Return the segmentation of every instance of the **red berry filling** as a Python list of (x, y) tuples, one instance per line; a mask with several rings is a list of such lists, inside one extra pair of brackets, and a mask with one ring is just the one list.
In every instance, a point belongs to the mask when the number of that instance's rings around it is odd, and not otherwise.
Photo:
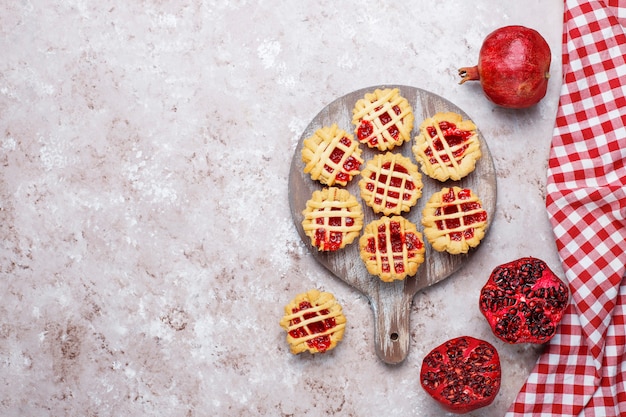
[[(416, 251), (422, 249), (423, 245), (422, 241), (413, 232), (403, 232), (401, 226), (398, 222), (393, 221), (389, 223), (389, 238), (392, 252), (391, 257), (395, 273), (404, 273), (404, 267), (403, 246), (408, 252), (407, 257), (411, 258), (416, 256)], [(378, 228), (378, 233), (376, 238), (372, 237), (368, 239), (367, 245), (365, 249), (368, 253), (375, 254), (369, 259), (375, 260), (376, 249), (378, 243), (378, 251), (383, 255), (387, 255), (387, 229), (385, 224), (381, 224)], [(391, 265), (389, 260), (389, 256), (383, 256), (381, 260), (381, 268), (383, 272), (387, 273), (391, 272)]]
[[(444, 205), (435, 209), (435, 216), (439, 216), (452, 215), (459, 212), (459, 210), (463, 213), (470, 213), (459, 217), (441, 220), (435, 222), (439, 230), (452, 230), (458, 228), (463, 224), (470, 225), (486, 221), (487, 219), (487, 213), (482, 208), (481, 204), (475, 201), (460, 203), (455, 203), (456, 199), (454, 194), (454, 190), (450, 189), (448, 193), (442, 195), (442, 203), (453, 203), (448, 205)], [(470, 227), (463, 231), (451, 231), (449, 234), (452, 241), (460, 241), (464, 238), (468, 240), (474, 237), (474, 228)], [(471, 192), (467, 189), (459, 190), (458, 199), (465, 200), (471, 197)], [(480, 209), (482, 211), (473, 212)]]
[[(336, 323), (334, 317), (329, 317), (329, 318), (318, 320), (292, 330), (288, 332), (292, 337), (297, 339), (309, 336), (311, 334), (319, 334), (321, 335), (307, 341), (308, 346), (316, 349), (320, 352), (323, 352), (328, 349), (331, 344), (331, 340), (329, 335), (323, 335), (326, 331), (335, 327)], [(324, 309), (317, 312), (314, 311), (302, 314), (305, 321), (309, 319), (329, 314), (328, 310)], [(312, 309), (312, 305), (307, 301), (304, 301), (299, 304), (298, 308), (293, 308), (292, 313), (296, 313), (305, 310)], [(291, 320), (292, 325), (297, 324), (301, 322), (300, 318), (297, 317)]]
[[(342, 225), (342, 219), (345, 219), (345, 225), (350, 226), (354, 225), (354, 218), (348, 217), (335, 216), (333, 217), (329, 217), (327, 223), (325, 224), (325, 217), (319, 217), (315, 220), (316, 224), (327, 227), (321, 227), (315, 230), (315, 243), (317, 247), (330, 251), (334, 251), (340, 248), (343, 241), (344, 232), (337, 230), (333, 230), (333, 228), (340, 228)], [(330, 211), (338, 211), (342, 209), (334, 207)]]
[[(369, 178), (372, 182), (367, 183), (366, 188), (371, 192), (375, 192), (374, 203), (378, 205), (382, 204), (383, 198), (380, 196), (385, 196), (385, 194), (392, 199), (400, 199), (400, 194), (397, 190), (402, 187), (402, 179), (398, 176), (394, 176), (389, 180), (390, 190), (386, 193), (384, 185), (388, 180), (388, 176), (385, 174), (381, 174), (377, 177), (378, 173), (373, 172)], [(409, 201), (413, 195), (412, 191), (416, 189), (415, 183), (411, 180), (406, 180), (404, 186), (404, 190), (409, 192), (402, 193), (402, 201)], [(393, 168), (393, 171), (401, 174), (408, 174), (408, 170), (404, 167), (396, 163)], [(397, 203), (393, 201), (387, 201), (385, 205), (388, 208), (392, 209), (396, 207)], [(391, 167), (391, 162), (387, 162), (382, 165), (383, 169), (388, 171)], [(382, 185), (380, 186), (375, 186), (375, 183)]]
[[(336, 178), (337, 182), (348, 182), (352, 177), (350, 173), (359, 168), (360, 162), (353, 156), (348, 156), (341, 167), (341, 171), (337, 173)], [(340, 164), (346, 152), (339, 148), (334, 148), (329, 157), (329, 158), (335, 165)], [(339, 142), (349, 148), (352, 142), (348, 137), (343, 137)], [(324, 169), (330, 173), (334, 173), (335, 168), (325, 164)]]
[[(474, 132), (460, 129), (453, 123), (445, 121), (439, 122), (439, 127), (442, 131), (443, 137), (449, 148), (454, 149), (452, 154), (456, 161), (459, 161), (463, 157), (468, 146), (467, 142)], [(429, 157), (430, 164), (437, 164), (438, 160), (434, 156), (435, 151), (444, 163), (448, 166), (452, 165), (450, 158), (447, 153), (439, 153), (445, 149), (441, 139), (437, 137), (437, 131), (434, 127), (430, 126), (426, 128), (429, 135), (433, 139), (432, 148), (430, 147), (425, 150), (425, 154)]]
[[(357, 137), (360, 142), (363, 143), (367, 142), (370, 146), (375, 146), (379, 143), (379, 139), (387, 141), (382, 135), (374, 135), (374, 126), (372, 122), (367, 120), (362, 120), (357, 130)], [(400, 132), (400, 130), (396, 124), (392, 124), (386, 128), (386, 129), (394, 141), (398, 139)], [(392, 116), (390, 116), (388, 112), (382, 112), (378, 117), (381, 124), (385, 127), (393, 121)], [(400, 106), (396, 105), (392, 107), (392, 109), (396, 115), (400, 115), (401, 111)], [(376, 107), (374, 111), (379, 111), (383, 106)]]

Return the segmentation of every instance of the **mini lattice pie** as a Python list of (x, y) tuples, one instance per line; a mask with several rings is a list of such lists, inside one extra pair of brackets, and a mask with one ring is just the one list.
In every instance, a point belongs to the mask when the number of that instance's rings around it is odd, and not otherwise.
[(441, 181), (451, 180), (459, 180), (475, 170), (476, 161), (481, 157), (480, 145), (475, 124), (470, 120), (463, 120), (462, 116), (455, 113), (436, 113), (432, 118), (427, 119), (420, 125), (420, 133), (415, 139), (415, 144), (412, 149), (416, 160), (420, 163), (422, 171), (430, 177)]
[(363, 225), (363, 214), (361, 205), (354, 196), (346, 190), (335, 187), (329, 187), (318, 191), (314, 191), (303, 212), (304, 217), (302, 224), (304, 231), (311, 240), (311, 244), (321, 251), (336, 251), (353, 242), (359, 235)]
[(384, 215), (397, 214), (410, 210), (416, 203), (422, 192), (423, 184), (417, 167), (410, 159), (398, 154), (389, 152), (377, 155), (367, 163), (361, 174), (362, 178), (359, 182), (360, 194), (363, 201), (377, 213), (383, 213)]
[(469, 189), (464, 189), (457, 187), (443, 189), (433, 195), (427, 203), (422, 213), (422, 221), (425, 236), (434, 249), (440, 252), (446, 251), (453, 254), (467, 253), (470, 248), (478, 246), (485, 233), (487, 226), (487, 213), (483, 208), (482, 203), (476, 195)]
[(383, 216), (379, 220), (375, 220), (367, 225), (360, 239), (360, 255), (365, 264), (367, 269), (370, 274), (379, 276), (382, 281), (389, 282), (396, 280), (402, 280), (417, 273), (418, 268), (424, 261), (425, 247), (421, 233), (417, 231), (416, 226), (402, 216), (387, 217)]
[(292, 354), (298, 354), (308, 350), (311, 353), (322, 353), (332, 349), (342, 340), (346, 323), (346, 319), (342, 312), (342, 308), (331, 293), (314, 290), (309, 290), (308, 292), (300, 294), (285, 307), (285, 314), (279, 325), (288, 332), (286, 338)]
[(366, 144), (371, 148), (376, 148), (381, 151), (390, 150), (409, 140), (414, 121), (413, 111), (407, 100), (399, 94), (399, 88), (392, 89), (377, 89), (373, 92), (366, 94), (364, 98), (357, 101), (353, 110), (353, 117), (352, 122), (356, 127), (355, 132), (358, 142)]
[(361, 149), (358, 142), (354, 140), (352, 135), (339, 128), (336, 124), (318, 129), (311, 137), (303, 140), (302, 160), (305, 164), (304, 172), (309, 173), (312, 179), (329, 186), (337, 184), (345, 186), (355, 175), (359, 174), (359, 169), (363, 161), (361, 157)]

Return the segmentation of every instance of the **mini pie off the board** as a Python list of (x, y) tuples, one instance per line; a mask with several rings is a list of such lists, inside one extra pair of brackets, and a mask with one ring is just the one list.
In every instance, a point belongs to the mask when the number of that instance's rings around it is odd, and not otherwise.
[(284, 308), (284, 315), (280, 322), (280, 326), (287, 332), (286, 340), (290, 347), (291, 353), (296, 354), (308, 351), (313, 354), (326, 352), (335, 348), (338, 342), (342, 340), (346, 324), (346, 318), (343, 313), (341, 305), (337, 302), (333, 294), (312, 289), (305, 293), (299, 294)]

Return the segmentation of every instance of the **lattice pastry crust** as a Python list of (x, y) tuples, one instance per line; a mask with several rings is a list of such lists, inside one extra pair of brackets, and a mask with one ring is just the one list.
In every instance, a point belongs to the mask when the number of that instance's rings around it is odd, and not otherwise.
[(378, 154), (371, 160), (367, 162), (365, 167), (361, 174), (361, 180), (359, 181), (360, 195), (363, 201), (377, 213), (381, 213), (385, 215), (407, 213), (416, 203), (422, 193), (423, 183), (417, 167), (410, 159), (398, 154), (388, 152), (384, 154)]
[(450, 188), (444, 188), (439, 192), (435, 193), (426, 204), (422, 214), (422, 221), (425, 236), (434, 249), (440, 252), (446, 251), (452, 254), (468, 253), (469, 249), (478, 246), (485, 234), (487, 227), (487, 212), (483, 209), (482, 202), (470, 189), (455, 187)]
[(355, 133), (357, 140), (371, 148), (376, 148), (382, 151), (391, 150), (409, 140), (414, 122), (414, 116), (412, 108), (406, 99), (400, 95), (398, 87), (393, 89), (377, 89), (373, 92), (365, 95), (363, 99), (357, 101), (353, 110), (353, 116), (352, 123), (356, 126)]
[(360, 255), (365, 264), (367, 269), (370, 274), (379, 276), (382, 281), (388, 282), (404, 279), (408, 276), (414, 276), (417, 272), (418, 268), (424, 261), (425, 247), (421, 233), (417, 231), (416, 226), (402, 216), (384, 217), (373, 221), (366, 226), (364, 232), (359, 241), (360, 249)]
[(285, 314), (279, 324), (287, 333), (286, 339), (293, 354), (297, 354), (307, 351), (314, 354), (328, 351), (336, 347), (337, 343), (342, 340), (346, 324), (346, 319), (342, 312), (342, 308), (331, 293), (323, 292), (314, 289), (298, 295), (285, 307)]
[(313, 192), (311, 199), (307, 201), (306, 207), (303, 211), (304, 218), (302, 224), (305, 233), (311, 239), (311, 244), (321, 251), (335, 251), (342, 248), (351, 243), (358, 237), (363, 226), (363, 214), (361, 205), (356, 198), (346, 190), (335, 187), (329, 187)]
[(423, 122), (420, 126), (420, 133), (415, 139), (415, 144), (412, 149), (416, 160), (420, 163), (422, 171), (427, 175), (442, 182), (450, 179), (459, 180), (475, 170), (476, 161), (481, 157), (480, 144), (475, 124), (470, 120), (464, 120), (461, 115), (451, 112), (438, 113)]
[(345, 186), (354, 176), (358, 175), (360, 166), (363, 162), (361, 155), (362, 151), (358, 142), (354, 140), (353, 136), (340, 128), (335, 124), (317, 129), (313, 135), (304, 140), (301, 154), (302, 160), (305, 164), (304, 172), (309, 173), (312, 179), (329, 186), (337, 184)]

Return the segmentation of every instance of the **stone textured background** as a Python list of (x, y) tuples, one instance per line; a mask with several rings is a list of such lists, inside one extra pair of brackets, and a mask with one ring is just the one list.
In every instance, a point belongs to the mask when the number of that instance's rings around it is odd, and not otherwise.
[[(435, 416), (444, 415), (419, 386), (418, 374), (423, 355), (446, 339), (466, 333), (489, 340), (499, 349), (503, 362), (503, 388), (493, 405), (473, 414), (480, 417), (502, 416), (533, 366), (541, 347), (506, 345), (496, 340), (476, 307), (479, 290), (494, 266), (522, 256), (538, 256), (560, 271), (544, 204), (545, 173), (560, 84), (562, 4), (537, 0), (510, 2), (491, 0), (429, 2), (237, 1), (35, 1), (7, 2), (0, 7), (0, 324), (0, 414), (4, 416)], [(411, 351), (406, 361), (398, 367), (385, 366), (374, 353), (372, 313), (366, 299), (318, 266), (297, 234), (289, 212), (287, 180), (294, 148), (307, 124), (327, 103), (351, 91), (373, 85), (397, 83), (423, 88), (447, 98), (470, 114), (491, 148), (498, 175), (498, 209), (479, 256), (449, 279), (416, 295), (413, 305)], [(540, 30), (553, 50), (552, 78), (547, 97), (533, 109), (514, 112), (494, 106), (483, 97), (478, 84), (458, 86), (457, 68), (476, 64), (482, 39), (496, 27), (518, 23)], [(333, 352), (323, 356), (291, 356), (278, 323), (285, 303), (312, 287), (335, 293), (349, 321), (344, 340)]]

